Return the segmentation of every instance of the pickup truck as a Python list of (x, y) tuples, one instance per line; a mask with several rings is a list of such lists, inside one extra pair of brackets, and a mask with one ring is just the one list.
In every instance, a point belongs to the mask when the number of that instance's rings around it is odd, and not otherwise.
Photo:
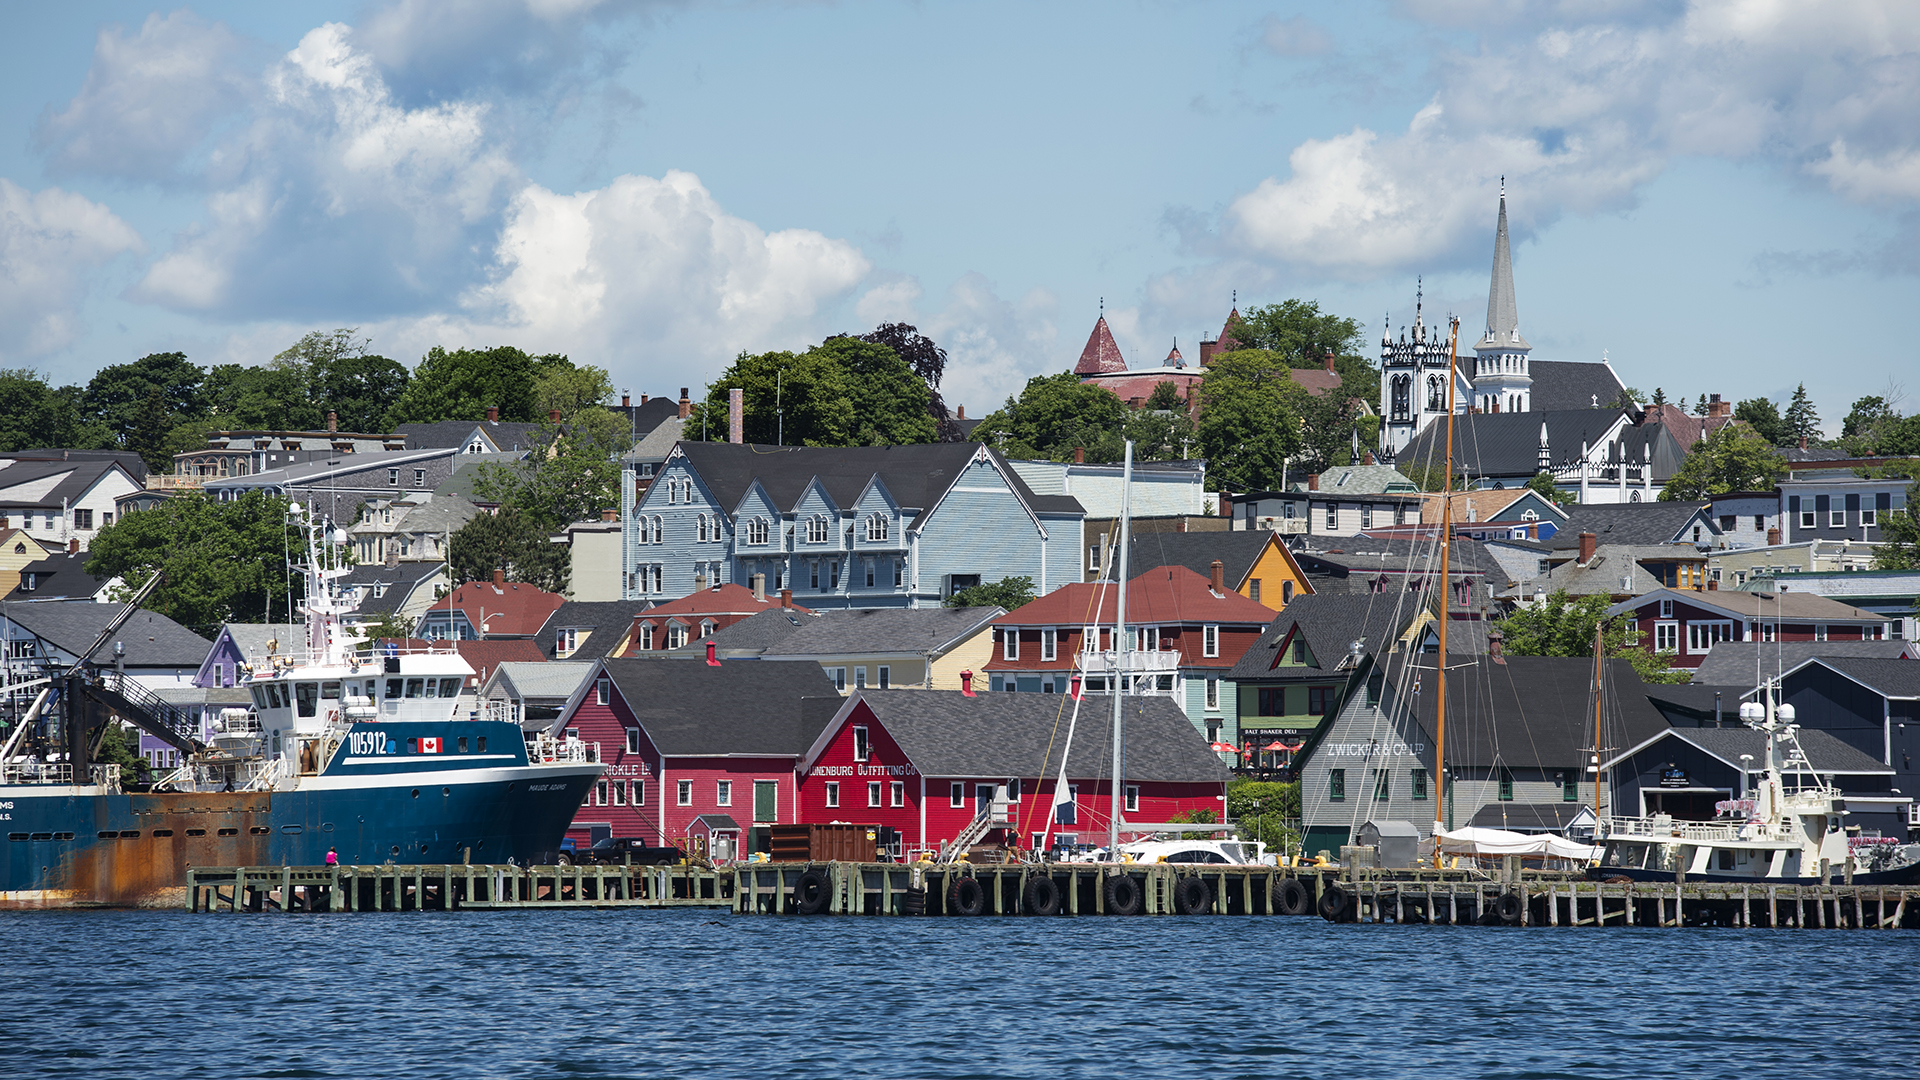
[(600, 840), (587, 849), (563, 849), (558, 856), (559, 865), (584, 864), (618, 865), (630, 861), (632, 865), (666, 865), (678, 862), (684, 855), (677, 847), (652, 846), (645, 837), (608, 837)]

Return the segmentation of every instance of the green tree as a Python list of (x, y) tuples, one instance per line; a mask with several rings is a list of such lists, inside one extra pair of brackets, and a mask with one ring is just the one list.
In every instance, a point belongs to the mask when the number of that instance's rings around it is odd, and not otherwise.
[(90, 546), (85, 572), (100, 578), (121, 577), (128, 592), (144, 584), (156, 569), (164, 572), (165, 578), (143, 605), (209, 637), (224, 622), (265, 622), (270, 609), (277, 619), (288, 614), (290, 579), (283, 560), (287, 551), (299, 552), (305, 541), (287, 526), (287, 500), (251, 491), (232, 501), (215, 501), (196, 493), (176, 496), (155, 509), (131, 513), (99, 531)]
[(206, 374), (179, 352), (149, 354), (134, 362), (101, 368), (89, 381), (80, 401), (83, 419), (97, 424), (110, 434), (116, 447), (139, 451), (152, 467), (164, 467), (153, 459), (167, 430), (182, 420), (200, 417), (206, 410), (200, 393)]
[(452, 534), (449, 546), (449, 567), (456, 584), (490, 579), (495, 569), (503, 570), (508, 580), (529, 584), (551, 592), (565, 592), (570, 572), (568, 548), (550, 541), (551, 532), (509, 506), (494, 514), (480, 514)]
[(1379, 370), (1365, 355), (1366, 343), (1359, 320), (1322, 312), (1317, 301), (1290, 299), (1277, 304), (1251, 307), (1230, 332), (1239, 349), (1264, 349), (1277, 355), (1289, 367), (1299, 369), (1322, 368), (1329, 351), (1335, 355), (1335, 371), (1342, 377), (1342, 394), (1365, 402), (1379, 401)]
[(1786, 445), (1788, 441), (1780, 412), (1774, 402), (1765, 398), (1755, 398), (1739, 402), (1734, 409), (1734, 418), (1744, 422), (1759, 436), (1775, 446)]
[(1657, 386), (1651, 398), (1651, 404), (1656, 405), (1663, 405), (1667, 403), (1667, 399), (1665, 394), (1663, 388)]
[[(1881, 515), (1879, 523), (1881, 543), (1875, 547), (1873, 566), (1875, 570), (1920, 570), (1920, 518), (1916, 518), (1916, 511), (1920, 509), (1920, 482), (1909, 487), (1905, 507)], [(1916, 611), (1920, 611), (1920, 602), (1916, 602)]]
[[(1135, 442), (1135, 461), (1159, 461), (1179, 459), (1186, 455), (1195, 441), (1195, 430), (1190, 415), (1183, 405), (1170, 410), (1156, 410), (1148, 408), (1129, 410), (1122, 426), (1122, 436)], [(1162, 382), (1162, 388), (1172, 385)]]
[(1661, 492), (1660, 499), (1666, 501), (1699, 499), (1734, 491), (1768, 490), (1789, 472), (1789, 466), (1783, 455), (1765, 439), (1739, 425), (1728, 424), (1693, 445), (1686, 459)]
[(127, 726), (117, 721), (107, 723), (101, 734), (98, 746), (91, 756), (94, 763), (120, 766), (122, 778), (143, 783), (148, 780), (149, 766), (145, 759), (137, 752), (138, 738)]
[(1109, 390), (1082, 381), (1070, 371), (1030, 378), (1017, 398), (1009, 398), (1002, 408), (984, 418), (974, 434), (977, 439), (995, 443), (1008, 457), (1064, 461), (1072, 459), (1075, 448), (1084, 448), (1087, 461), (1114, 462), (1123, 458), (1123, 431), (1130, 415), (1126, 405)]
[[(216, 365), (208, 370), (203, 395), (206, 406), (205, 418), (215, 421), (219, 428), (231, 430), (282, 430), (309, 431), (321, 429), (324, 416), (309, 380), (309, 370), (305, 364), (277, 360), (267, 365)], [(186, 418), (190, 423), (202, 417)]]
[(1708, 405), (1706, 396), (1703, 392), (1699, 397), (1694, 408), (1694, 415), (1699, 416), (1705, 416), (1708, 412)]
[(1570, 505), (1578, 501), (1576, 494), (1558, 487), (1551, 472), (1542, 471), (1527, 483), (1526, 487), (1552, 502), (1562, 505)]
[(362, 640), (370, 642), (386, 639), (406, 639), (414, 637), (416, 629), (415, 620), (401, 616), (393, 611), (383, 612), (377, 619), (359, 624), (356, 628)]
[(1187, 403), (1182, 399), (1178, 385), (1171, 381), (1162, 381), (1157, 383), (1145, 403), (1145, 409), (1152, 411), (1185, 411)]
[(729, 438), (728, 392), (737, 387), (743, 390), (743, 430), (746, 441), (811, 446), (899, 445), (937, 441), (941, 431), (931, 409), (931, 391), (925, 380), (890, 347), (854, 337), (835, 336), (799, 355), (784, 352), (742, 356), (715, 382), (687, 425), (688, 437), (719, 441)]
[(1783, 433), (1790, 442), (1796, 444), (1803, 439), (1813, 446), (1820, 441), (1819, 418), (1803, 383), (1798, 385), (1783, 417)]
[(407, 389), (408, 374), (404, 365), (383, 356), (366, 353), (370, 340), (358, 336), (358, 328), (340, 328), (330, 331), (312, 331), (274, 357), (274, 364), (302, 372), (311, 390), (315, 414), (322, 417), (327, 410), (335, 412), (340, 431), (358, 433), (384, 433), (387, 413)]
[(25, 369), (0, 369), (0, 453), (39, 448), (96, 448), (99, 444), (84, 427), (70, 387), (64, 393), (51, 387), (41, 374)]
[(402, 423), (484, 419), (488, 407), (497, 407), (502, 421), (529, 422), (543, 417), (536, 413), (535, 386), (536, 358), (515, 347), (503, 346), (485, 350), (461, 349), (450, 352), (437, 345), (428, 351), (386, 416), (388, 431)]
[(860, 340), (885, 346), (895, 352), (927, 386), (929, 413), (936, 422), (939, 441), (956, 442), (964, 439), (961, 430), (951, 417), (939, 391), (948, 357), (946, 351), (912, 325), (901, 323), (885, 323), (866, 335), (860, 335)]
[(1242, 350), (1216, 355), (1197, 389), (1201, 407), (1197, 433), (1202, 455), (1208, 460), (1210, 477), (1224, 490), (1247, 491), (1276, 488), (1282, 483), (1287, 459), (1301, 453), (1305, 446), (1302, 417), (1310, 410), (1309, 395), (1278, 366), (1272, 354), (1264, 350)]
[(1563, 590), (1557, 590), (1544, 600), (1517, 610), (1496, 624), (1504, 637), (1506, 652), (1517, 655), (1565, 657), (1589, 657), (1593, 654), (1596, 629), (1605, 621), (1602, 643), (1606, 657), (1627, 659), (1645, 683), (1685, 683), (1690, 674), (1672, 669), (1673, 651), (1654, 652), (1640, 643), (1642, 633), (1628, 628), (1629, 618), (1624, 615), (1605, 620), (1612, 600), (1604, 594), (1573, 599)]
[(1226, 811), (1228, 820), (1237, 824), (1243, 838), (1265, 842), (1273, 854), (1291, 853), (1301, 840), (1298, 830), (1301, 814), (1299, 782), (1284, 783), (1241, 779), (1228, 782), (1226, 793)]
[(598, 520), (603, 510), (619, 507), (620, 463), (616, 455), (628, 449), (629, 429), (624, 418), (596, 405), (575, 413), (572, 424), (560, 425), (542, 421), (531, 438), (531, 449), (523, 460), (506, 465), (482, 464), (474, 491), (480, 498), (512, 507), (527, 521), (552, 533), (575, 521)]
[(1027, 576), (1015, 576), (958, 590), (944, 602), (948, 608), (998, 606), (1010, 612), (1035, 600), (1035, 584), (1032, 578)]

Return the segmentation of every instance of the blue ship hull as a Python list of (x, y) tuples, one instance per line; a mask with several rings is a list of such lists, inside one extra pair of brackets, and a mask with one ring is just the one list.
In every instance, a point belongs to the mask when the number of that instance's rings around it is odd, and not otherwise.
[[(349, 743), (378, 751), (354, 755), (345, 746), (324, 771), (285, 791), (100, 792), (64, 784), (17, 784), (0, 788), (0, 823), (7, 835), (0, 859), (0, 908), (175, 903), (189, 866), (321, 865), (332, 847), (342, 863), (425, 862), (539, 862), (551, 855), (603, 767), (592, 763), (529, 764), (515, 726), (458, 724), (462, 735), (485, 729), (510, 752), (491, 754), (405, 754), (394, 740)], [(407, 725), (409, 735), (438, 725)]]

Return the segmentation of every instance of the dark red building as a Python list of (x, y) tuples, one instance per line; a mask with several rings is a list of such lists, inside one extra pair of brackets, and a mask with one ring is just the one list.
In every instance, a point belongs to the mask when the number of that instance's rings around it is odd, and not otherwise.
[(1641, 642), (1658, 652), (1673, 651), (1673, 667), (1695, 669), (1718, 641), (1793, 642), (1882, 640), (1886, 634), (1886, 619), (1872, 612), (1807, 592), (1755, 592), (1658, 589), (1615, 604), (1607, 613), (1609, 618), (1625, 614), (1642, 635)]

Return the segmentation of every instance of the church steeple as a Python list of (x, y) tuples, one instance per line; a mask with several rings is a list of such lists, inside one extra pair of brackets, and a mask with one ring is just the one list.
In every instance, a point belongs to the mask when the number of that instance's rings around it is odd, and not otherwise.
[(1531, 349), (1518, 332), (1517, 306), (1513, 276), (1503, 176), (1501, 183), (1495, 250), (1493, 259), (1485, 336), (1481, 345)]

